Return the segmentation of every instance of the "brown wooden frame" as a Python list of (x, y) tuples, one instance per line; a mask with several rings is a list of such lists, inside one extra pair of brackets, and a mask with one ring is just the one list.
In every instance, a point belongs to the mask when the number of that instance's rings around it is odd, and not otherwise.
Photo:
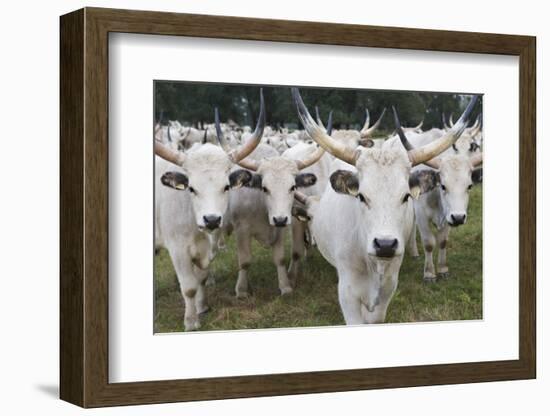
[[(63, 400), (85, 407), (90, 407), (341, 391), (536, 378), (536, 257), (536, 150), (535, 146), (536, 104), (536, 37), (321, 23), (91, 8), (85, 8), (63, 16), (60, 20), (61, 109), (60, 226), (60, 395)], [(109, 383), (108, 376), (108, 36), (110, 32), (289, 42), (510, 55), (519, 56), (520, 74), (520, 144), (520, 187), (519, 337), (519, 360), (332, 371), (129, 383)]]

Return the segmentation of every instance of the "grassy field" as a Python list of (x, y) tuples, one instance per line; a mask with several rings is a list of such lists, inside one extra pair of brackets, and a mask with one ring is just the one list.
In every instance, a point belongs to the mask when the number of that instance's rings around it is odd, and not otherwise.
[[(202, 317), (202, 330), (218, 330), (295, 327), (305, 327), (344, 324), (337, 297), (337, 279), (335, 269), (327, 263), (316, 249), (310, 250), (304, 264), (302, 276), (295, 291), (289, 296), (279, 296), (275, 267), (271, 260), (271, 252), (255, 244), (253, 250), (253, 260), (249, 273), (249, 280), (253, 295), (246, 299), (237, 299), (234, 295), (234, 288), (237, 276), (237, 260), (234, 237), (227, 240), (227, 250), (219, 253), (210, 269), (216, 285), (207, 287), (210, 312)], [(400, 273), (398, 289), (389, 307), (386, 322), (408, 322), (482, 319), (482, 217), (481, 213), (482, 187), (477, 185), (471, 192), (468, 221), (466, 225), (451, 230), (448, 248), (448, 261), (451, 278), (432, 284), (425, 284), (422, 279), (424, 262), (421, 244), (419, 244), (420, 257), (414, 260), (406, 254)], [(163, 249), (155, 258), (155, 332), (183, 332), (183, 302), (176, 276), (167, 252)], [(287, 244), (287, 258), (289, 258), (289, 248)]]

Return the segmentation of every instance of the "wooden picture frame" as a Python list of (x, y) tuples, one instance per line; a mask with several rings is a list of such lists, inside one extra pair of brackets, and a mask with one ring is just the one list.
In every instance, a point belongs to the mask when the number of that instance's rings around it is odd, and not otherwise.
[[(344, 391), (536, 378), (536, 155), (535, 131), (536, 123), (536, 38), (524, 36), (428, 30), (275, 20), (92, 8), (86, 8), (62, 16), (60, 20), (61, 107), (60, 228), (61, 235), (60, 258), (60, 395), (62, 399), (83, 407), (91, 407)], [(519, 359), (515, 360), (281, 374), (125, 383), (109, 383), (108, 374), (108, 115), (108, 36), (110, 32), (339, 45), (509, 55), (518, 56), (520, 69), (519, 91), (520, 137), (519, 233), (520, 237), (519, 268)]]

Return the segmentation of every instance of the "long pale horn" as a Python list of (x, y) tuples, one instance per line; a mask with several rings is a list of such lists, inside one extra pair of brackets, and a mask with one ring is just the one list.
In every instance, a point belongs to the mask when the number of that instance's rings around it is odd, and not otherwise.
[(360, 134), (362, 138), (368, 137), (372, 135), (372, 134), (379, 126), (385, 114), (386, 110), (386, 108), (384, 108), (380, 116), (374, 125), (365, 130), (361, 130)]
[(473, 167), (475, 168), (481, 164), (482, 164), (483, 160), (483, 152), (478, 152), (480, 153), (477, 153), (469, 159)]
[(300, 120), (308, 134), (308, 135), (327, 151), (336, 157), (344, 161), (353, 165), (360, 154), (360, 150), (356, 149), (350, 149), (343, 144), (335, 140), (328, 135), (325, 130), (315, 123), (303, 101), (298, 89), (294, 87), (291, 90), (292, 97), (296, 104)]
[(449, 130), (450, 128), (448, 124), (447, 125), (446, 117), (444, 112), (442, 112), (441, 117), (442, 117), (442, 121), (443, 129), (445, 130)]
[(300, 170), (304, 169), (314, 164), (315, 163), (324, 155), (325, 151), (322, 147), (318, 146), (315, 151), (312, 152), (309, 156), (302, 160), (297, 160), (295, 161), (298, 168)]
[(176, 165), (181, 166), (185, 163), (186, 156), (183, 152), (176, 151), (164, 145), (159, 141), (155, 139), (154, 146), (154, 150), (156, 155)]
[(238, 165), (246, 169), (248, 169), (252, 171), (257, 171), (259, 167), (259, 161), (255, 160), (251, 158), (246, 158), (237, 162)]
[(167, 128), (167, 137), (169, 142), (172, 142), (172, 138), (170, 132), (170, 125), (168, 125)]
[[(396, 108), (392, 106), (395, 128), (401, 142), (404, 148), (409, 152), (414, 149), (411, 143), (409, 142), (401, 125)], [(423, 163), (435, 169), (439, 169), (440, 163), (438, 159), (434, 158)]]
[(316, 118), (317, 123), (323, 128), (325, 128), (325, 127), (320, 117), (318, 106), (315, 106)]
[(361, 130), (360, 130), (361, 132), (364, 131), (368, 130), (370, 123), (370, 114), (368, 108), (366, 108), (365, 113), (365, 121), (363, 126)]
[(447, 149), (456, 142), (465, 129), (472, 111), (476, 104), (478, 99), (478, 95), (474, 95), (462, 115), (448, 132), (438, 139), (425, 145), (420, 148), (409, 150), (408, 153), (409, 158), (413, 166), (423, 163), (434, 158)]
[(418, 125), (413, 128), (413, 130), (419, 130), (421, 129), (423, 125), (424, 119), (422, 119), (422, 120)]
[(261, 140), (266, 120), (266, 113), (263, 93), (263, 89), (260, 89), (260, 111), (257, 123), (254, 131), (247, 141), (241, 147), (230, 153), (230, 157), (232, 158), (235, 163), (247, 157), (257, 147)]
[(453, 125), (455, 124), (453, 119), (454, 117), (453, 113), (451, 113), (449, 119), (449, 126), (451, 127), (455, 126)]

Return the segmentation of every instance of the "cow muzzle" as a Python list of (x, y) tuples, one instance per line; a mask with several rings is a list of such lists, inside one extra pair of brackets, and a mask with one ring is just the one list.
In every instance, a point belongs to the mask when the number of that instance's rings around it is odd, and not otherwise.
[(288, 223), (288, 216), (277, 216), (279, 217), (273, 217), (272, 219), (273, 221), (273, 225), (277, 227), (285, 227)]
[(376, 257), (389, 258), (394, 257), (399, 244), (397, 238), (374, 238), (373, 242), (373, 246), (375, 250)]
[(221, 225), (222, 219), (222, 217), (218, 215), (204, 215), (203, 218), (205, 228), (210, 231), (218, 229)]
[(459, 226), (465, 224), (466, 220), (466, 214), (452, 213), (454, 214), (450, 214), (449, 219), (448, 221), (449, 225), (454, 227)]

